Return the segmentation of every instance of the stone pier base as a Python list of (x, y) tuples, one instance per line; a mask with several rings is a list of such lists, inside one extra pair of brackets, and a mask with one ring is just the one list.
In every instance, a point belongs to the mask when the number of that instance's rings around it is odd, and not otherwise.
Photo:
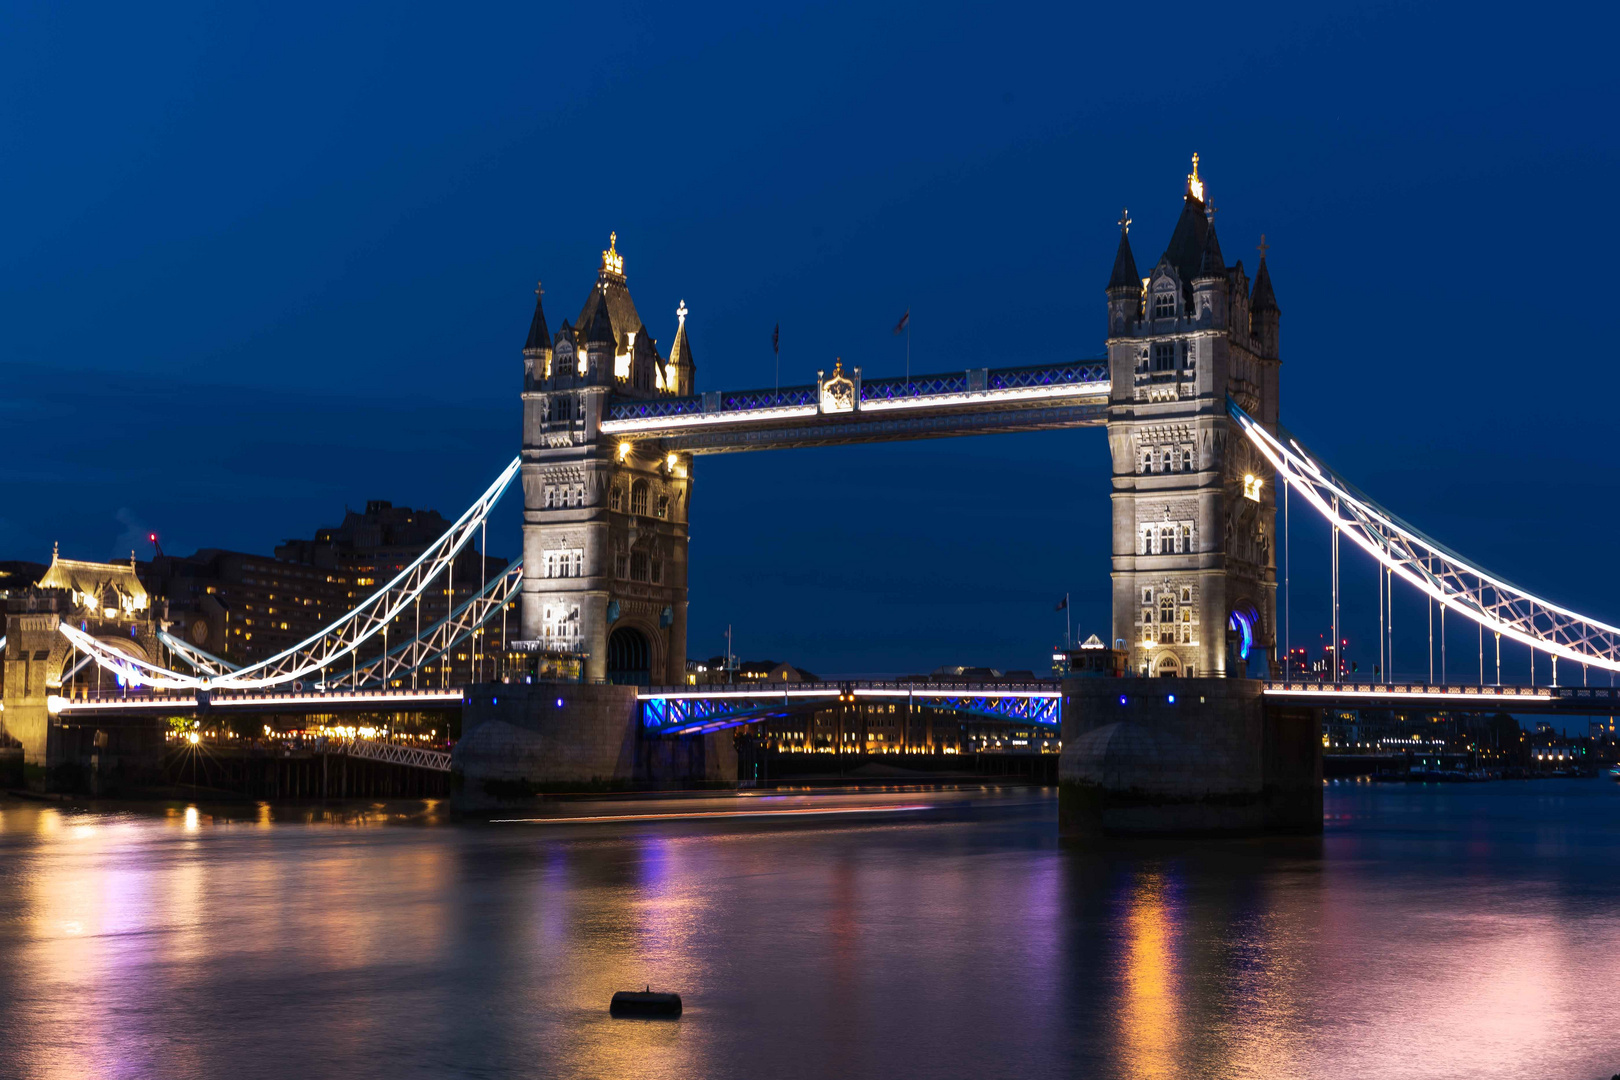
[(1246, 679), (1080, 678), (1064, 682), (1063, 750), (1060, 765), (1060, 833), (1068, 839), (1139, 833), (1316, 833), (1322, 830), (1321, 746), (1319, 722), (1313, 709), (1267, 707), (1262, 695), (1263, 683)]
[(469, 687), (463, 707), (462, 732), (453, 754), (453, 803), (458, 809), (473, 812), (520, 808), (551, 794), (567, 792), (736, 785), (737, 759), (732, 732), (674, 738), (643, 735), (634, 686), (543, 683), (537, 684), (483, 684)]

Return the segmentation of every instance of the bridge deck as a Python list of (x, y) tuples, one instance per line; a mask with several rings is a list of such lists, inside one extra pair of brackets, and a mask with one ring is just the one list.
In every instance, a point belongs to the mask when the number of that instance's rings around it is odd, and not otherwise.
[(666, 450), (705, 454), (840, 443), (887, 441), (1102, 425), (1106, 420), (1110, 382), (1106, 359), (1042, 366), (969, 371), (864, 381), (855, 373), (847, 398), (835, 399), (826, 392), (829, 382), (769, 390), (706, 393), (677, 398), (611, 400), (600, 429), (605, 435), (657, 439)]

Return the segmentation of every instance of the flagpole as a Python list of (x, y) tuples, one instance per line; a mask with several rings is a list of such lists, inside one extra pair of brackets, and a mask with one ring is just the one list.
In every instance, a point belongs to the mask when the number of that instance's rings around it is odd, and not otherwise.
[(1072, 611), (1070, 601), (1070, 593), (1066, 592), (1065, 597), (1066, 631), (1066, 643), (1068, 648), (1072, 649)]
[(907, 337), (906, 362), (906, 371), (905, 376), (908, 383), (909, 381), (909, 361), (911, 341), (911, 335), (909, 319), (909, 307), (907, 310), (907, 323), (906, 327)]

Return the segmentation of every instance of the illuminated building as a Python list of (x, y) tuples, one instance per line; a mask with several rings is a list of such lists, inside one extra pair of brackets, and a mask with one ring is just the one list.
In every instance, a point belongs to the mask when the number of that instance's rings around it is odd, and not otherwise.
[(1129, 238), (1129, 215), (1122, 215), (1120, 241), (1108, 287), (1108, 348), (1112, 381), (1108, 426), (1113, 468), (1113, 638), (1126, 641), (1132, 672), (1159, 675), (1217, 675), (1244, 663), (1250, 652), (1270, 658), (1275, 642), (1275, 505), (1269, 466), (1226, 417), (1227, 395), (1262, 424), (1274, 429), (1278, 417), (1279, 315), (1263, 248), (1252, 287), (1242, 262), (1227, 267), (1213, 222), (1214, 212), (1195, 154), (1179, 219), (1162, 257), (1147, 276), (1139, 276)]
[(613, 236), (602, 257), (597, 279), (575, 322), (550, 333), (539, 288), (524, 355), (522, 480), (524, 492), (524, 576), (522, 588), (522, 639), (548, 651), (584, 654), (587, 680), (627, 683), (681, 683), (686, 662), (688, 512), (691, 486), (689, 457), (603, 436), (599, 427), (608, 398), (652, 401), (691, 393), (694, 369), (684, 301), (677, 309), (674, 337), (667, 360), (640, 318), (627, 286), (624, 261)]

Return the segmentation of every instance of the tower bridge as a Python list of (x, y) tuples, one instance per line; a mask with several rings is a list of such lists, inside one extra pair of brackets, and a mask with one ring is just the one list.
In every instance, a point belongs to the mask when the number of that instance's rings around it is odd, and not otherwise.
[[(1426, 536), (1346, 482), (1280, 425), (1280, 314), (1263, 243), (1252, 277), (1242, 261), (1227, 263), (1195, 162), (1169, 242), (1146, 275), (1139, 272), (1126, 213), (1104, 295), (1105, 357), (871, 379), (837, 359), (810, 383), (760, 390), (697, 390), (691, 313), (682, 301), (666, 356), (630, 298), (625, 258), (612, 235), (579, 315), (552, 331), (539, 288), (523, 353), (520, 454), (436, 544), (345, 616), (283, 653), (240, 669), (169, 637), (154, 613), (103, 599), (117, 567), (87, 587), (60, 585), (8, 611), (4, 722), (43, 761), (48, 723), (157, 705), (92, 701), (72, 688), (87, 662), (119, 676), (138, 698), (230, 709), (263, 693), (287, 710), (338, 708), (340, 696), (413, 689), (422, 664), (517, 604), (523, 650), (577, 662), (580, 686), (563, 694), (534, 686), (449, 686), (471, 730), (457, 751), (470, 774), (484, 767), (526, 783), (550, 769), (644, 775), (650, 741), (711, 747), (683, 760), (711, 780), (725, 755), (716, 734), (831, 702), (904, 694), (910, 703), (992, 721), (1063, 728), (1064, 778), (1081, 805), (1123, 821), (1238, 828), (1309, 822), (1320, 750), (1313, 709), (1351, 703), (1610, 713), (1615, 695), (1591, 687), (1500, 687), (1485, 679), (1485, 632), (1552, 658), (1599, 672), (1620, 670), (1620, 629), (1534, 596)], [(1113, 640), (1126, 654), (1127, 679), (1083, 679), (1019, 688), (842, 684), (730, 691), (686, 686), (690, 506), (696, 458), (709, 454), (1093, 426), (1106, 428), (1111, 481)], [(1332, 526), (1335, 641), (1341, 538), (1380, 567), (1379, 655), (1386, 673), (1392, 649), (1385, 601), (1399, 582), (1480, 628), (1477, 684), (1419, 683), (1299, 684), (1278, 645), (1276, 511), (1279, 484)], [(523, 489), (523, 557), (437, 626), (390, 640), (402, 612), (445, 573), (513, 480)], [(1114, 805), (1128, 794), (1168, 808), (1158, 815)], [(1172, 676), (1195, 690), (1141, 681)]]

